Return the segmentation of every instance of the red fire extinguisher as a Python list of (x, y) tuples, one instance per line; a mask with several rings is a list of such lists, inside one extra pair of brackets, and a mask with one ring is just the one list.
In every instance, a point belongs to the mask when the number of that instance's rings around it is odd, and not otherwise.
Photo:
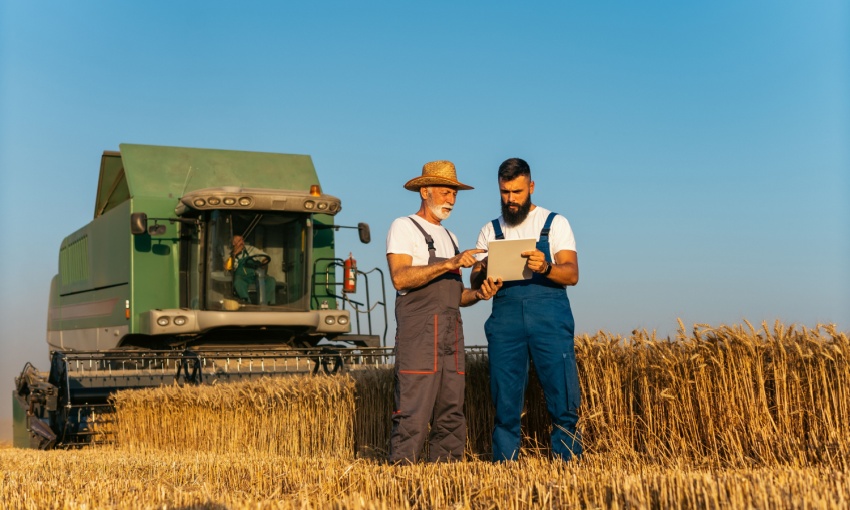
[(356, 261), (350, 252), (349, 258), (344, 261), (344, 272), (343, 293), (352, 293), (356, 292), (356, 274), (357, 272)]

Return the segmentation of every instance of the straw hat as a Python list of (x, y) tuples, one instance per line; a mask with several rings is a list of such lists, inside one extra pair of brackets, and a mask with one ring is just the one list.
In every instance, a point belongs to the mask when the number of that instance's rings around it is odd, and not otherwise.
[(430, 161), (423, 166), (422, 175), (408, 181), (403, 187), (409, 190), (418, 191), (421, 187), (428, 186), (440, 186), (455, 187), (459, 190), (470, 190), (475, 188), (461, 183), (457, 180), (455, 166), (451, 161)]

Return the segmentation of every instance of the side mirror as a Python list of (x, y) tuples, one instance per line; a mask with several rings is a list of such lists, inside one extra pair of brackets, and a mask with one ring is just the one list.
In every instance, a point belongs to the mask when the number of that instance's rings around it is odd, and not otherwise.
[(366, 223), (358, 223), (358, 229), (360, 241), (364, 244), (369, 244), (371, 240), (370, 229), (369, 225)]
[(130, 230), (133, 235), (138, 235), (143, 234), (147, 232), (147, 217), (146, 213), (141, 212), (137, 213), (132, 213), (130, 219)]

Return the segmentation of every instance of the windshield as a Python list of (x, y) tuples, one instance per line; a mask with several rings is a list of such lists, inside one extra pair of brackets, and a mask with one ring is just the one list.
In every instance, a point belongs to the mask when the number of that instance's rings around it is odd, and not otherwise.
[(207, 250), (207, 281), (206, 308), (212, 310), (309, 310), (307, 259), (308, 219), (304, 214), (261, 212), (240, 213), (227, 211), (214, 211), (211, 216)]

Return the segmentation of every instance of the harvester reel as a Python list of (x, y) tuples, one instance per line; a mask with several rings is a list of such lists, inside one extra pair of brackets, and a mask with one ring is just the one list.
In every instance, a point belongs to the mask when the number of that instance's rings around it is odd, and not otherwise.
[[(179, 382), (182, 373), (184, 381), (189, 384), (200, 384), (203, 382), (203, 378), (201, 370), (201, 361), (197, 354), (187, 351), (183, 355), (178, 366), (175, 380)], [(190, 370), (190, 364), (191, 366), (191, 373)]]
[[(319, 375), (322, 373), (329, 375), (333, 375), (344, 371), (344, 363), (342, 354), (332, 349), (324, 348), (314, 359), (315, 366), (312, 371), (312, 375)], [(319, 371), (321, 366), (322, 372)]]

